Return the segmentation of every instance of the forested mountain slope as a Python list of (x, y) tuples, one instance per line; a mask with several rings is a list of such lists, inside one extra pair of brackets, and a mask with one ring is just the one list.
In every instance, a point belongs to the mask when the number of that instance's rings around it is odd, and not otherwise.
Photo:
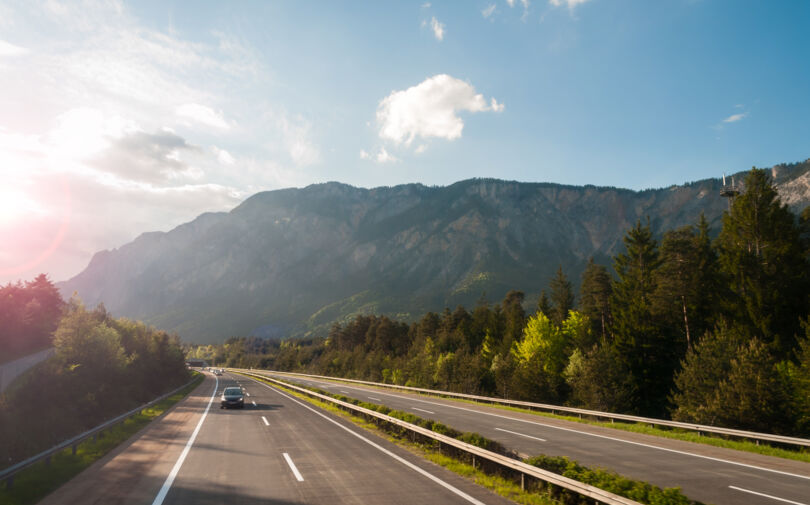
[[(639, 191), (615, 188), (471, 179), (445, 187), (428, 187), (417, 184), (364, 189), (333, 182), (256, 194), (228, 213), (209, 213), (167, 232), (146, 233), (116, 250), (98, 252), (84, 271), (59, 286), (63, 293), (77, 292), (88, 305), (103, 302), (111, 312), (144, 320), (195, 342), (216, 342), (233, 335), (296, 335), (325, 330), (332, 322), (359, 313), (387, 314), (406, 319), (446, 306), (471, 305), (485, 293), (490, 300), (500, 300), (509, 289), (523, 290), (531, 301), (561, 265), (569, 278), (578, 279), (590, 256), (603, 263), (620, 250), (623, 233), (638, 221), (649, 219), (654, 234), (695, 222), (703, 212), (715, 231), (728, 204), (720, 195), (722, 180), (710, 179), (662, 189)], [(810, 202), (810, 162), (775, 166), (771, 172), (783, 200), (798, 212)]]

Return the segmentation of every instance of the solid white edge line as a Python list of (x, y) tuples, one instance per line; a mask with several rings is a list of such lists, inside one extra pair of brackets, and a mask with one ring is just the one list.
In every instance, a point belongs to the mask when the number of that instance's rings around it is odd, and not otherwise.
[[(524, 423), (595, 437), (663, 451), (694, 457), (767, 472), (808, 480), (810, 480), (810, 476), (802, 475), (733, 461), (653, 445), (577, 430), (513, 417), (446, 404), (428, 401), (410, 397), (376, 391), (376, 394), (386, 395), (405, 400), (410, 400), (437, 406), (451, 408), (466, 411), (477, 414), (481, 414)], [(367, 392), (369, 390), (353, 386), (345, 386), (360, 391)]]
[(340, 390), (340, 392), (346, 394), (350, 394), (348, 391)]
[(750, 490), (745, 489), (730, 485), (729, 488), (735, 490), (752, 494), (772, 499), (778, 501), (795, 505), (806, 505), (806, 504), (774, 496)]
[(198, 434), (210, 408), (218, 388), (218, 379), (215, 375), (215, 385), (214, 390), (206, 408), (201, 417), (196, 427), (179, 457), (157, 495), (151, 505), (161, 505), (163, 502), (187, 456)]
[(322, 413), (279, 390), (257, 380), (253, 379), (254, 381), (283, 396), (316, 414), (356, 437), (417, 472), (471, 503), (478, 505), (485, 505), (485, 504), (432, 474), (399, 456), (360, 434), (353, 431)]
[(288, 464), (297, 480), (300, 482), (304, 481), (303, 477), (298, 470), (288, 453), (283, 453), (284, 458)]
[(430, 414), (435, 414), (435, 412), (422, 409), (415, 407), (410, 407), (414, 410), (420, 411), (423, 412)]
[(265, 416), (261, 416), (261, 418), (266, 426), (269, 426), (270, 424), (266, 418)]
[(368, 397), (369, 399), (377, 401), (382, 401), (381, 399), (369, 396)]
[(517, 435), (536, 440), (544, 442), (548, 440), (541, 438), (521, 433), (508, 430), (496, 427), (495, 430)]

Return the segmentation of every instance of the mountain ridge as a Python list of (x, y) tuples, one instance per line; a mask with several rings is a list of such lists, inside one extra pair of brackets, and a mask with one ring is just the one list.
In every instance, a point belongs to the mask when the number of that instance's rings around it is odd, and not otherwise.
[[(576, 286), (589, 256), (604, 264), (620, 249), (623, 233), (639, 219), (649, 218), (656, 233), (695, 222), (702, 211), (716, 232), (727, 203), (720, 197), (721, 179), (706, 179), (677, 186), (639, 191), (623, 188), (506, 181), (476, 177), (445, 186), (427, 186), (417, 183), (365, 189), (334, 182), (255, 193), (229, 212), (206, 213), (169, 231), (145, 233), (117, 249), (96, 253), (84, 271), (59, 285), (63, 293), (78, 292), (88, 305), (102, 302), (115, 314), (138, 318), (181, 335), (184, 339), (208, 344), (235, 335), (293, 336), (324, 332), (331, 322), (362, 312), (385, 313), (405, 320), (444, 306), (471, 305), (485, 292), (494, 301), (514, 287), (536, 296), (560, 264)], [(810, 203), (810, 161), (774, 166), (771, 173), (783, 199), (796, 211)]]

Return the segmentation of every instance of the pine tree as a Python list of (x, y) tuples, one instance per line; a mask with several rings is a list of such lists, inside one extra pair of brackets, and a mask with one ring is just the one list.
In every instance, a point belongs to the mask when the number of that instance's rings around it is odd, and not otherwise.
[(548, 317), (550, 317), (552, 310), (551, 304), (546, 294), (545, 290), (542, 290), (538, 300), (537, 312), (543, 314)]
[(745, 178), (744, 193), (735, 199), (730, 212), (724, 214), (722, 230), (718, 238), (720, 265), (731, 292), (726, 304), (726, 311), (735, 323), (747, 328), (751, 336), (761, 338), (780, 357), (787, 357), (796, 344), (796, 337), (800, 330), (800, 321), (807, 313), (810, 288), (808, 273), (810, 269), (801, 244), (799, 230), (794, 216), (781, 201), (765, 170), (752, 169)]
[(509, 352), (513, 343), (519, 340), (522, 334), (526, 321), (525, 312), (522, 305), (525, 296), (522, 291), (515, 290), (511, 290), (506, 294), (502, 304), (502, 313), (504, 324), (504, 333), (501, 351), (505, 354)]
[(667, 232), (664, 236), (660, 253), (661, 265), (656, 274), (656, 289), (653, 296), (653, 312), (665, 328), (671, 331), (674, 339), (683, 343), (683, 353), (713, 324), (714, 312), (717, 308), (717, 301), (719, 290), (717, 256), (711, 245), (709, 226), (702, 213), (696, 228), (689, 226)]
[(611, 306), (613, 313), (612, 333), (618, 353), (626, 363), (638, 392), (638, 412), (648, 415), (661, 414), (675, 365), (672, 346), (662, 336), (652, 317), (651, 298), (655, 288), (655, 273), (660, 264), (657, 243), (653, 237), (649, 224), (642, 226), (640, 221), (623, 237), (626, 251), (616, 256), (614, 266), (619, 279), (614, 284)]
[(714, 424), (717, 420), (716, 415), (708, 409), (715, 393), (723, 379), (730, 374), (732, 360), (740, 345), (747, 339), (725, 323), (721, 323), (714, 331), (709, 333), (698, 343), (688, 350), (674, 381), (673, 404), (672, 416), (674, 420), (707, 424)]
[(574, 303), (575, 299), (571, 283), (563, 272), (560, 264), (556, 273), (550, 282), (551, 298), (551, 312), (550, 319), (559, 327), (568, 316), (569, 311), (574, 309)]
[(600, 335), (604, 342), (607, 336), (607, 329), (610, 319), (610, 299), (612, 291), (612, 280), (605, 266), (594, 263), (593, 257), (591, 257), (583, 273), (580, 291), (580, 311), (590, 319), (594, 333)]

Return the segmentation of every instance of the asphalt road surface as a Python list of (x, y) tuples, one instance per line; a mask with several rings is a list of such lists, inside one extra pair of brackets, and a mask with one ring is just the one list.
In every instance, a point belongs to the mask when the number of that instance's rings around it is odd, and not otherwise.
[[(209, 376), (190, 396), (131, 439), (40, 502), (47, 505), (98, 504), (325, 504), (507, 504), (512, 503), (477, 485), (332, 415), (261, 383), (227, 373), (220, 377)], [(219, 409), (219, 396), (224, 388), (240, 384), (247, 392), (245, 409), (223, 410)]]
[(555, 456), (566, 456), (588, 466), (607, 468), (626, 476), (646, 481), (662, 487), (680, 487), (687, 497), (716, 505), (777, 505), (781, 504), (810, 505), (810, 464), (768, 456), (610, 429), (515, 412), (497, 408), (373, 387), (281, 375), (277, 378), (317, 387), (335, 393), (409, 412), (424, 418), (436, 420), (459, 430), (477, 432), (525, 455), (545, 454)]

